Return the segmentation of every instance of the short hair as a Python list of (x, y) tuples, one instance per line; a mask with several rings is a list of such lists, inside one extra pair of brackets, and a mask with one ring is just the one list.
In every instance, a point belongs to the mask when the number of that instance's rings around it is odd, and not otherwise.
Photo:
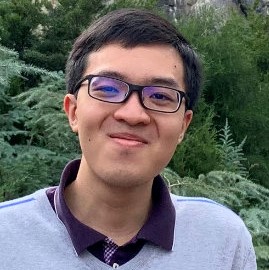
[(170, 45), (176, 49), (183, 60), (185, 91), (189, 100), (188, 105), (188, 109), (193, 109), (199, 97), (201, 85), (201, 67), (199, 59), (197, 55), (187, 40), (179, 32), (174, 25), (167, 20), (147, 10), (135, 9), (120, 9), (111, 12), (100, 18), (94, 22), (77, 38), (67, 61), (66, 70), (66, 79), (68, 92), (74, 94), (75, 86), (83, 75), (88, 63), (88, 55), (92, 52), (97, 51), (104, 46), (110, 44), (115, 43), (119, 44), (125, 48), (132, 48), (140, 45), (161, 44)]

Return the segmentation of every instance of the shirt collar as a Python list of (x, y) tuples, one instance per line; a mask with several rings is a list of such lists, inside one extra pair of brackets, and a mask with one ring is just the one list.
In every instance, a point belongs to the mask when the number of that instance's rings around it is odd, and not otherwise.
[[(152, 190), (152, 200), (153, 202), (151, 211), (146, 222), (137, 235), (136, 239), (143, 239), (163, 248), (167, 250), (172, 250), (174, 237), (175, 215), (175, 210), (171, 200), (169, 192), (163, 180), (159, 175), (154, 180)], [(64, 198), (64, 188), (76, 179), (77, 174), (80, 164), (80, 160), (73, 160), (67, 164), (62, 173), (59, 187), (56, 189), (54, 197), (54, 204), (57, 215), (65, 226), (69, 234), (76, 252), (79, 255), (90, 246), (104, 240), (106, 236), (85, 225), (75, 218), (69, 209)]]

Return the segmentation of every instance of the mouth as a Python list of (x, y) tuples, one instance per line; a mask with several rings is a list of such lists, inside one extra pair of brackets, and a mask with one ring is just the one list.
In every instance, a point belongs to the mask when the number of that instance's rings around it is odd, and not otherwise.
[(110, 136), (109, 137), (115, 142), (124, 146), (140, 146), (148, 144), (148, 141), (144, 138), (141, 136), (135, 134), (127, 133), (113, 133), (108, 135)]

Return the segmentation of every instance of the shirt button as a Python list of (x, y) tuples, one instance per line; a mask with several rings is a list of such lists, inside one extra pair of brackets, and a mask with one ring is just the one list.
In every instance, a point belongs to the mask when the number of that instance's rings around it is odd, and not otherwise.
[(113, 268), (114, 269), (115, 269), (119, 267), (119, 264), (115, 263), (114, 262), (112, 266)]

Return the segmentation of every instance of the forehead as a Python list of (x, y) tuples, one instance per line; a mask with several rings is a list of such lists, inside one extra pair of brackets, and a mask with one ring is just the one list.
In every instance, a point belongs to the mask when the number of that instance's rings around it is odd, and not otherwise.
[(126, 48), (118, 44), (110, 44), (104, 46), (97, 51), (89, 54), (84, 74), (84, 76), (89, 74), (96, 75), (116, 74), (119, 78), (135, 84), (148, 84), (157, 78), (167, 78), (167, 80), (174, 81), (176, 85), (172, 85), (175, 87), (179, 87), (184, 90), (184, 71), (182, 59), (176, 49), (169, 45), (141, 45), (130, 48)]

